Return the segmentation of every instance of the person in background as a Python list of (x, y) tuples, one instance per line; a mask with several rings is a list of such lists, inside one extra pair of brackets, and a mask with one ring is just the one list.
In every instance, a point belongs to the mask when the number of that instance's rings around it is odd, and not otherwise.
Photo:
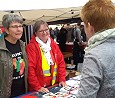
[(1, 37), (2, 32), (3, 33), (0, 27), (0, 39)]
[(81, 76), (80, 85), (78, 89), (78, 93), (76, 95), (77, 98), (115, 98), (115, 7), (110, 0), (91, 0), (85, 4), (81, 11), (81, 17), (84, 23), (84, 26), (86, 34), (88, 38), (88, 45), (85, 49), (85, 55), (82, 69)]
[(68, 22), (67, 26), (66, 31), (67, 29), (67, 38), (66, 42), (69, 42), (67, 43), (72, 42), (73, 42), (72, 37), (72, 27)]
[(83, 42), (87, 42), (87, 37), (84, 29), (84, 25), (81, 25), (80, 27), (82, 39)]
[(22, 35), (23, 31), (23, 27), (22, 22), (23, 24), (23, 20), (20, 16), (13, 14), (7, 14), (3, 16), (3, 19), (2, 24), (5, 29), (6, 35), (0, 39), (0, 98), (12, 98), (18, 96), (27, 92), (27, 59), (25, 49), (25, 44), (20, 39)]
[(47, 87), (54, 85), (58, 83), (60, 84), (58, 85), (66, 86), (66, 78), (65, 80), (66, 74), (65, 64), (64, 60), (63, 55), (60, 50), (58, 46), (50, 36), (50, 34), (49, 30), (48, 25), (45, 21), (41, 20), (38, 20), (34, 25), (33, 31), (34, 33), (31, 40), (30, 41), (26, 48), (26, 50), (28, 57), (29, 64), (28, 75), (29, 91), (47, 92), (49, 92), (48, 88)]
[(4, 34), (1, 28), (0, 29), (0, 37), (1, 39), (4, 35)]
[(77, 23), (73, 29), (73, 31), (74, 41), (79, 42), (81, 45), (82, 41), (81, 30), (80, 29), (81, 23)]
[(57, 40), (57, 34), (58, 36), (59, 30), (57, 26), (54, 30), (54, 34)]
[(61, 52), (65, 52), (66, 51), (66, 47), (67, 35), (68, 31), (66, 30), (67, 26), (65, 25), (63, 25), (59, 32), (57, 36), (57, 42), (59, 43), (59, 47), (61, 51)]
[(50, 27), (49, 29), (50, 33), (50, 37), (54, 40), (55, 36), (54, 34), (54, 30)]
[(74, 37), (74, 41), (73, 44), (74, 42), (73, 51), (73, 59), (74, 63), (76, 66), (75, 65), (75, 70), (78, 70), (78, 63), (83, 63), (84, 55), (84, 49), (82, 45), (83, 45), (83, 40), (82, 39), (81, 32), (80, 28), (81, 24), (79, 21), (75, 26), (73, 30)]

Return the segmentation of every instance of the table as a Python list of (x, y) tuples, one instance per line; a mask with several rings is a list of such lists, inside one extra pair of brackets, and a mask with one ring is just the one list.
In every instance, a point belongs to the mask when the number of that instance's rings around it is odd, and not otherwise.
[[(44, 93), (38, 93), (38, 92), (29, 92), (30, 93), (24, 94), (25, 95), (18, 96), (14, 98), (42, 98), (42, 96)], [(50, 87), (48, 87), (48, 88), (50, 92), (53, 92), (54, 93), (59, 91), (61, 87), (60, 88), (58, 84), (55, 84), (54, 86), (50, 86)], [(59, 87), (55, 89), (55, 87)], [(55, 90), (54, 90), (55, 89)]]
[[(71, 52), (72, 53), (73, 52), (74, 44), (73, 42), (66, 42), (66, 50), (67, 52)], [(82, 42), (82, 45), (80, 47), (84, 49), (86, 47), (87, 43), (88, 42)], [(79, 42), (78, 43), (79, 45)]]
[(64, 56), (64, 58), (68, 58), (73, 56), (74, 55), (70, 52), (62, 52), (62, 53)]
[[(68, 87), (71, 87), (70, 90), (68, 94), (69, 94), (69, 96), (75, 96), (76, 93), (76, 91), (74, 91), (74, 90), (76, 90), (76, 85), (78, 85), (80, 83), (80, 80), (78, 78), (76, 79), (76, 77), (73, 77), (71, 79), (66, 81), (68, 83), (68, 86), (70, 84), (71, 86)], [(14, 98), (42, 98), (43, 93), (38, 93), (38, 92), (31, 92)], [(50, 92), (55, 93), (59, 92), (60, 89), (62, 89), (62, 87), (57, 84), (48, 88)], [(73, 90), (74, 92), (72, 93), (72, 89), (71, 88), (75, 87), (74, 90)], [(75, 98), (75, 97), (67, 97), (67, 98)], [(71, 84), (71, 82), (74, 83), (74, 84)], [(73, 75), (73, 72), (72, 72)], [(78, 84), (75, 83), (78, 83)], [(75, 74), (74, 75), (75, 76)], [(75, 92), (75, 94), (74, 93)], [(74, 73), (75, 73), (75, 72)], [(70, 81), (70, 82), (69, 82)], [(75, 84), (76, 84), (76, 85)], [(73, 86), (72, 85), (73, 85)], [(56, 97), (57, 98), (57, 97)]]
[(74, 77), (81, 74), (80, 73), (80, 72), (73, 70), (65, 70), (69, 73), (68, 74), (66, 78), (70, 78)]
[[(42, 97), (45, 93), (32, 92), (32, 93), (27, 94), (17, 97), (14, 98), (42, 98)], [(57, 85), (55, 86), (54, 86), (50, 88), (49, 89), (50, 92), (55, 93), (59, 92), (59, 91), (62, 87)], [(71, 93), (71, 95), (72, 95), (72, 94)], [(57, 97), (56, 96), (56, 98), (57, 98)]]
[(66, 50), (67, 52), (71, 52), (72, 53), (73, 52), (73, 48), (74, 46), (73, 42), (66, 42)]

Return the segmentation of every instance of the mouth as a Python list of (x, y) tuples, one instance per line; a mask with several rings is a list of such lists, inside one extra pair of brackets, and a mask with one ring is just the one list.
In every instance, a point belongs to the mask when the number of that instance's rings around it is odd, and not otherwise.
[(23, 33), (16, 33), (18, 34), (14, 34), (17, 35), (21, 35)]

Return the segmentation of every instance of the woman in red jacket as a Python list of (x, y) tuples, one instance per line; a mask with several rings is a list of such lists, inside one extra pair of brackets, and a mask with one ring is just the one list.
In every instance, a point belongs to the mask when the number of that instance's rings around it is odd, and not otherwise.
[(63, 86), (66, 86), (65, 80), (66, 82), (65, 76), (66, 78), (66, 72), (64, 59), (62, 54), (57, 44), (50, 38), (50, 34), (48, 26), (48, 24), (42, 20), (35, 22), (35, 24), (33, 30), (34, 33), (31, 40), (28, 45), (27, 44), (26, 51), (28, 56), (29, 66), (28, 76), (29, 90), (31, 91), (35, 90), (34, 91), (44, 92), (48, 92), (50, 91), (46, 88), (49, 86), (51, 86), (57, 83), (58, 83)]

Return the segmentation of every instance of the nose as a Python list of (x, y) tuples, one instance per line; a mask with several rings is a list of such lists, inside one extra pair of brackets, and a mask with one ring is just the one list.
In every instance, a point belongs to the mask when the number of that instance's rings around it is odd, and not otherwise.
[(44, 29), (43, 33), (47, 33), (46, 29), (45, 31)]

